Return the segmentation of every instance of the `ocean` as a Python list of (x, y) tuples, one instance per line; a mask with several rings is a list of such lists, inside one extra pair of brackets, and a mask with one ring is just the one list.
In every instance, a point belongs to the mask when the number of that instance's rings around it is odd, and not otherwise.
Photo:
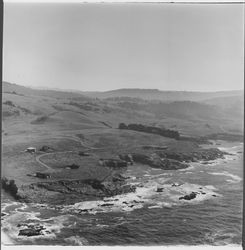
[[(225, 159), (218, 159), (207, 164), (200, 163), (191, 163), (190, 168), (170, 171), (151, 168), (145, 165), (133, 165), (129, 167), (126, 174), (129, 178), (127, 182), (137, 184), (136, 192), (132, 194), (120, 195), (99, 201), (82, 202), (67, 206), (50, 206), (43, 204), (23, 204), (15, 201), (2, 190), (2, 213), (7, 214), (2, 219), (2, 243), (8, 245), (115, 245), (136, 245), (140, 246), (161, 245), (241, 245), (242, 237), (242, 213), (243, 191), (243, 143), (220, 142), (215, 146), (234, 155), (227, 155)], [(44, 235), (28, 237), (18, 235), (22, 223), (39, 223), (45, 227)], [(192, 192), (196, 192), (196, 198), (192, 200), (178, 199)]]

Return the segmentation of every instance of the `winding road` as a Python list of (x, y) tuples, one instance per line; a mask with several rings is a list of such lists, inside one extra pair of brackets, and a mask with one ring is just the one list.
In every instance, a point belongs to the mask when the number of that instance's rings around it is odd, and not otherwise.
[(58, 152), (46, 153), (36, 156), (36, 161), (41, 165), (46, 168), (49, 172), (55, 172), (55, 171), (54, 169), (50, 167), (46, 164), (40, 160), (40, 158), (45, 156), (53, 154), (62, 153), (75, 152), (73, 151), (61, 151), (63, 152)]
[[(72, 153), (76, 151), (72, 150), (74, 151), (68, 150), (70, 151), (60, 151), (56, 152), (44, 153), (35, 157), (36, 161), (42, 166), (47, 169), (48, 172), (55, 172), (55, 170), (46, 164), (42, 161), (41, 162), (41, 158), (46, 156), (48, 155), (64, 153)], [(87, 145), (82, 141), (78, 138), (74, 136), (69, 137), (65, 136), (58, 136), (53, 139), (69, 139), (80, 143), (82, 147), (86, 148), (85, 152), (86, 151), (100, 149), (105, 149), (103, 148), (97, 148), (91, 147), (88, 145)]]

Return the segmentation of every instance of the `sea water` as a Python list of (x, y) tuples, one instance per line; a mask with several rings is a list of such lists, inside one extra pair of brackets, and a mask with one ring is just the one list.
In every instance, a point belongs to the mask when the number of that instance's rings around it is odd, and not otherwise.
[[(45, 204), (22, 204), (15, 201), (4, 192), (2, 196), (2, 212), (6, 213), (1, 222), (2, 226), (2, 244), (12, 244), (61, 245), (184, 245), (198, 245), (202, 244), (209, 245), (240, 245), (242, 236), (243, 160), (243, 144), (222, 142), (221, 149), (234, 155), (227, 155), (225, 159), (218, 159), (207, 164), (193, 163), (186, 169), (169, 171), (151, 168), (145, 165), (131, 165), (125, 174), (129, 177), (128, 182), (137, 186), (136, 192), (117, 196), (98, 201), (81, 202), (67, 206), (49, 206)], [(39, 223), (46, 228), (43, 235), (30, 237), (18, 236), (19, 230), (18, 224), (25, 223)], [(196, 191), (196, 198), (190, 201), (178, 198)], [(108, 206), (100, 206), (105, 203)], [(161, 192), (157, 192), (159, 187)]]

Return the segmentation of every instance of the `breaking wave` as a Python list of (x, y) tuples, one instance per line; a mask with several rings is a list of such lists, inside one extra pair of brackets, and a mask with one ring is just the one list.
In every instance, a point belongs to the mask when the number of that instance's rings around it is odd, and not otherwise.
[(226, 171), (222, 171), (224, 172), (209, 172), (207, 173), (213, 175), (217, 175), (229, 177), (232, 179), (228, 179), (227, 182), (236, 183), (240, 182), (242, 179), (242, 178), (236, 175), (230, 173)]

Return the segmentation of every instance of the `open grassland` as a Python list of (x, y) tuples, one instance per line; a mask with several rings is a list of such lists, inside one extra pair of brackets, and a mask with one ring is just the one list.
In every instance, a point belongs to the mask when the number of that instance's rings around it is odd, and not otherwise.
[(36, 161), (36, 156), (43, 153), (39, 152), (33, 154), (24, 152), (26, 148), (30, 146), (35, 147), (39, 149), (44, 145), (51, 147), (58, 151), (73, 150), (82, 150), (84, 149), (79, 142), (73, 140), (60, 137), (55, 138), (51, 138), (47, 136), (32, 136), (31, 134), (28, 136), (24, 134), (21, 136), (20, 134), (16, 139), (16, 136), (8, 136), (8, 139), (4, 142), (2, 162), (2, 176), (9, 178), (15, 179), (17, 183), (22, 184), (28, 184), (39, 179), (28, 176), (26, 174), (33, 174), (39, 171), (46, 171), (46, 169)]
[(142, 146), (152, 144), (154, 145), (165, 146), (171, 142), (173, 141), (173, 139), (157, 136), (159, 135), (147, 134), (142, 132), (132, 131), (128, 131), (116, 129), (111, 129), (109, 130), (104, 130), (99, 133), (94, 132), (93, 134), (88, 134), (88, 136), (89, 140), (93, 142), (93, 147), (102, 148), (107, 148), (113, 151), (119, 152), (126, 149), (128, 150), (141, 147)]
[[(39, 163), (36, 159), (39, 155), (39, 160), (51, 168), (55, 170), (50, 181), (57, 179), (78, 179), (95, 178), (102, 179), (110, 173), (110, 169), (100, 166), (98, 162), (100, 158), (117, 158), (120, 153), (141, 152), (148, 152), (141, 147), (148, 145), (163, 146), (174, 144), (175, 140), (151, 134), (147, 134), (134, 131), (122, 131), (118, 129), (112, 129), (108, 128), (100, 129), (91, 129), (71, 130), (67, 133), (63, 131), (56, 130), (51, 133), (47, 130), (40, 133), (32, 132), (18, 133), (16, 130), (14, 134), (9, 134), (4, 140), (3, 157), (2, 162), (3, 166), (2, 175), (15, 180), (18, 185), (22, 185), (40, 181), (40, 179), (29, 175), (33, 175), (37, 172), (49, 172), (46, 168)], [(34, 147), (38, 150), (44, 145), (52, 148), (55, 152), (47, 153), (38, 151), (37, 153), (32, 154), (23, 151), (29, 146)], [(66, 169), (67, 165), (76, 164), (80, 166), (78, 169)], [(79, 156), (79, 151), (85, 151), (89, 153), (89, 156)]]

